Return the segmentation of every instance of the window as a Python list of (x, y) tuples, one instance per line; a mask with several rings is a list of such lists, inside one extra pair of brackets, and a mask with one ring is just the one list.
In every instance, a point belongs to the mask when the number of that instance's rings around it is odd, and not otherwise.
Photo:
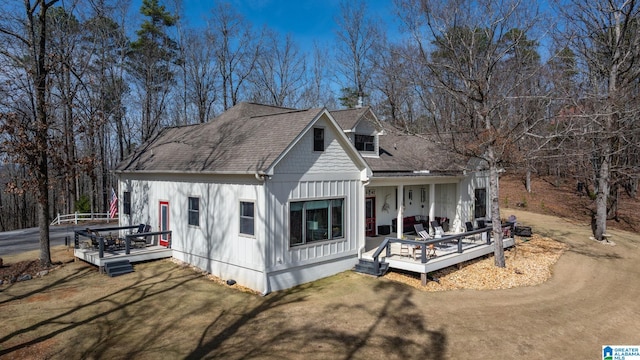
[(129, 215), (131, 214), (131, 192), (124, 192), (123, 195), (123, 210), (124, 214)]
[(312, 242), (343, 238), (344, 236), (344, 199), (328, 199), (326, 200), (321, 200), (294, 202), (290, 202), (290, 246), (301, 245)]
[(478, 188), (480, 189), (475, 189), (474, 212), (474, 218), (481, 218), (486, 217), (486, 189), (484, 188)]
[(195, 226), (199, 226), (199, 198), (195, 197), (189, 197), (188, 200), (188, 224), (191, 225)]
[(254, 202), (240, 202), (240, 233), (247, 235), (254, 235)]
[(356, 134), (355, 137), (355, 146), (357, 150), (362, 151), (367, 151), (372, 152), (375, 150), (374, 145), (374, 136)]
[(324, 151), (324, 129), (320, 128), (315, 128), (313, 129), (314, 139), (314, 151)]

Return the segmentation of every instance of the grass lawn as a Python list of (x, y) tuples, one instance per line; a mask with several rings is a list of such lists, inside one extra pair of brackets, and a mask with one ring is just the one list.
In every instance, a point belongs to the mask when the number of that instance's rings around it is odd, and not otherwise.
[[(602, 345), (640, 345), (640, 309), (637, 304), (640, 293), (640, 235), (621, 231), (613, 232), (616, 246), (603, 245), (588, 239), (588, 226), (548, 216), (517, 211), (518, 220), (533, 227), (535, 231), (563, 242), (570, 247), (554, 267), (553, 277), (542, 285), (504, 290), (466, 290), (426, 292), (389, 280), (348, 272), (263, 297), (218, 284), (198, 273), (167, 260), (136, 264), (134, 273), (112, 278), (99, 274), (95, 267), (79, 262), (70, 262), (41, 278), (0, 286), (0, 358), (14, 359), (131, 359), (221, 358), (312, 359), (405, 359), (412, 358), (429, 359), (540, 358), (600, 359)], [(70, 255), (64, 248), (55, 248), (54, 260), (67, 260)], [(6, 263), (38, 255), (34, 253), (4, 258)]]

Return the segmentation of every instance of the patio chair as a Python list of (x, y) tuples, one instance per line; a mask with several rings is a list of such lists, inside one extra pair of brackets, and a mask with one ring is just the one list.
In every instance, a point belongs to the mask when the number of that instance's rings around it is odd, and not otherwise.
[[(136, 237), (131, 238), (132, 242), (134, 243), (135, 247), (139, 247), (141, 248), (146, 247), (148, 238), (148, 234), (144, 236)], [(144, 225), (144, 227), (143, 231), (138, 233), (146, 233), (150, 232), (151, 228), (151, 226), (147, 224), (147, 225), (142, 224), (140, 225)]]
[(431, 221), (431, 225), (434, 231), (434, 236), (435, 238), (439, 238), (443, 236), (446, 233), (437, 221)]
[(131, 233), (133, 234), (139, 234), (145, 232), (144, 230), (146, 225), (144, 223), (140, 223), (136, 231), (134, 232)]
[(419, 235), (422, 239), (426, 240), (431, 239), (431, 237), (427, 230), (425, 230), (423, 225), (421, 224), (414, 224), (414, 228), (417, 235)]
[[(474, 234), (472, 235), (466, 236), (465, 239), (468, 239), (472, 241), (473, 242), (480, 240), (481, 236), (480, 234)], [(465, 227), (467, 232), (470, 232), (477, 229), (474, 229), (473, 224), (472, 222), (465, 222)]]

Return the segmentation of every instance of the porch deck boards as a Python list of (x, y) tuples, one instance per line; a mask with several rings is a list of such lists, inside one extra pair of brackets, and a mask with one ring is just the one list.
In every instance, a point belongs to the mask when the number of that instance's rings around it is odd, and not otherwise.
[(82, 249), (80, 248), (74, 249), (74, 256), (77, 258), (90, 263), (99, 267), (103, 267), (106, 262), (117, 260), (128, 260), (133, 263), (145, 261), (172, 257), (172, 249), (161, 246), (148, 246), (144, 248), (134, 248), (130, 249), (130, 254), (126, 254), (124, 249), (120, 250), (105, 250), (103, 259), (99, 257), (99, 251), (96, 249)]
[[(389, 264), (389, 268), (399, 269), (424, 274), (435, 271), (492, 253), (495, 251), (495, 243), (487, 244), (483, 242), (477, 242), (463, 241), (463, 253), (457, 253), (457, 245), (448, 246), (446, 249), (436, 248), (436, 257), (429, 258), (426, 263), (422, 263), (419, 250), (416, 253), (415, 261), (411, 255), (401, 254), (399, 243), (391, 243), (391, 255), (387, 258), (384, 251), (380, 256), (380, 260), (384, 260)], [(513, 238), (503, 238), (503, 247), (506, 248), (513, 246), (515, 242)], [(362, 254), (362, 258), (372, 260), (372, 255), (378, 248), (374, 248)]]

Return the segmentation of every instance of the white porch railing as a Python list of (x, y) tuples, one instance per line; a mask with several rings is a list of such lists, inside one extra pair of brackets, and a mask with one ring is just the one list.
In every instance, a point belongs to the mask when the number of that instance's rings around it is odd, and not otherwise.
[(77, 213), (63, 215), (59, 214), (57, 216), (50, 225), (59, 225), (65, 223), (72, 223), (77, 224), (81, 221), (105, 221), (106, 223), (113, 222), (118, 222), (118, 217), (110, 218), (109, 213)]

